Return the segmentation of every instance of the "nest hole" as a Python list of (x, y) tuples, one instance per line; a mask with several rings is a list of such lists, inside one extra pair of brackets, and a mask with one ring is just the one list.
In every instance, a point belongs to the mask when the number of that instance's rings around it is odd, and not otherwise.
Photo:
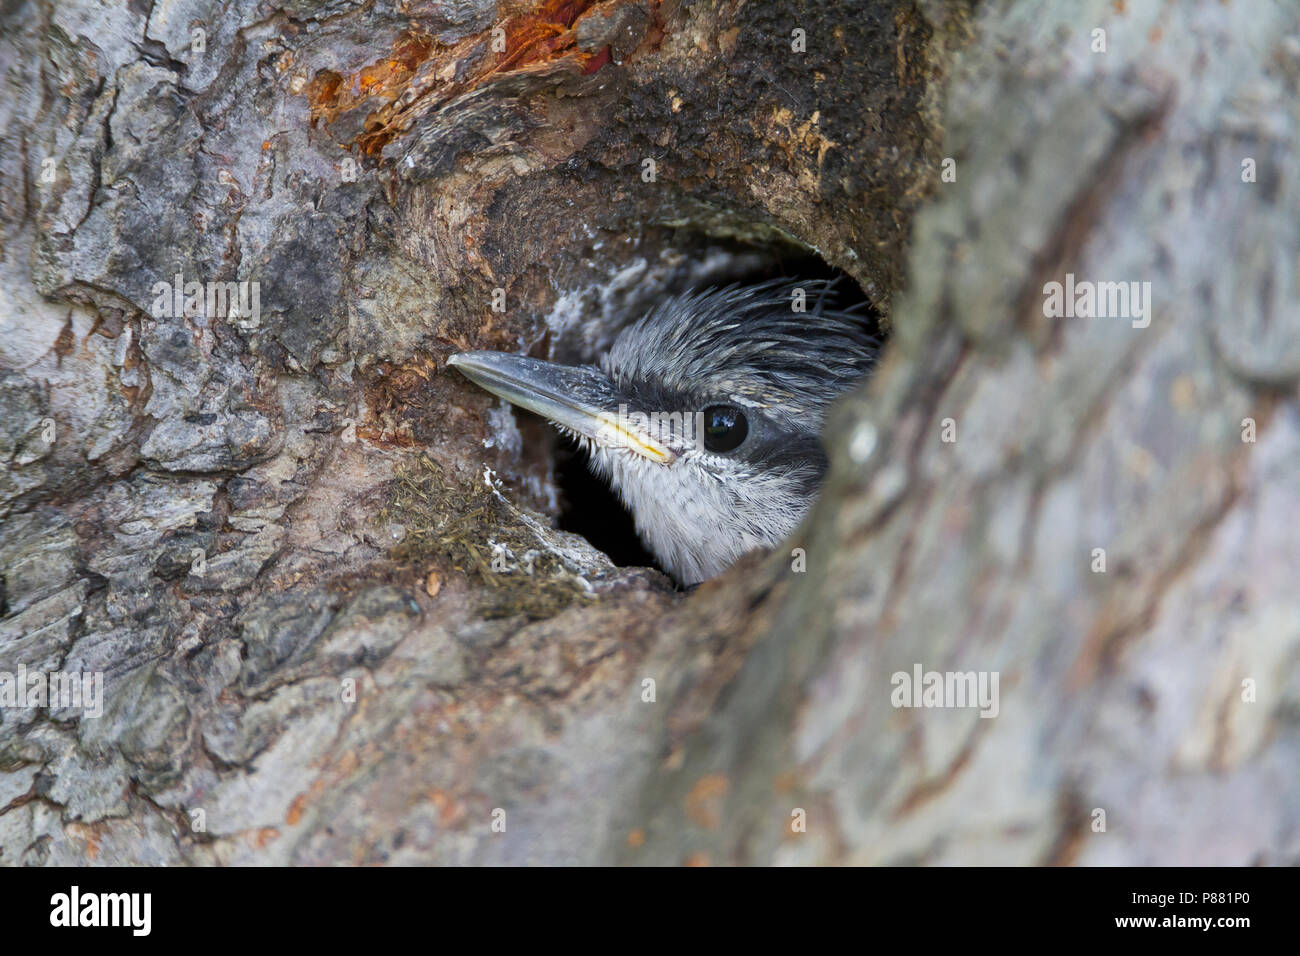
[[(552, 463), (559, 504), (557, 524), (560, 529), (580, 535), (602, 552), (618, 567), (652, 567), (663, 570), (638, 537), (632, 515), (609, 486), (589, 471), (585, 454), (572, 441), (548, 429), (552, 439)], [(672, 294), (692, 288), (727, 285), (732, 282), (751, 284), (774, 279), (807, 280), (836, 280), (836, 304), (839, 309), (866, 304), (867, 298), (860, 286), (847, 274), (830, 266), (818, 257), (806, 254), (782, 254), (766, 251), (758, 256), (750, 249), (738, 251), (733, 261), (739, 266), (733, 271), (717, 270), (705, 281), (690, 282), (679, 288), (664, 287), (663, 294)], [(884, 336), (876, 311), (868, 306), (862, 312), (875, 335), (883, 341)], [(556, 349), (558, 354), (579, 355), (584, 351), (582, 343), (559, 342)], [(639, 313), (622, 317), (627, 323), (641, 317)], [(584, 359), (590, 361), (595, 356), (585, 355)], [(764, 260), (755, 267), (757, 258)]]

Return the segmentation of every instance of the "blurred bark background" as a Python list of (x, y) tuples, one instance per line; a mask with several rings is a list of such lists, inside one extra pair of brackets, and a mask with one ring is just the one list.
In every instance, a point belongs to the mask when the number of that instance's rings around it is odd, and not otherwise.
[[(1300, 401), (1300, 8), (1263, 0), (782, 3), (628, 0), (7, 2), (0, 6), (0, 113), (0, 671), (103, 672), (103, 716), (58, 707), (0, 708), (0, 863), (1283, 863), (1300, 861)], [(808, 253), (855, 278), (893, 330), (883, 369), (833, 416), (828, 489), (791, 549), (744, 565), (684, 596), (654, 570), (617, 568), (580, 538), (551, 529), (557, 504), (544, 434), (444, 369), (450, 352), (473, 346), (583, 359), (662, 293)], [(1082, 280), (1151, 282), (1151, 321), (1043, 317), (1043, 286), (1070, 273)], [(1000, 712), (894, 708), (891, 675), (913, 669), (998, 672)], [(258, 283), (258, 310), (168, 309), (177, 280)]]

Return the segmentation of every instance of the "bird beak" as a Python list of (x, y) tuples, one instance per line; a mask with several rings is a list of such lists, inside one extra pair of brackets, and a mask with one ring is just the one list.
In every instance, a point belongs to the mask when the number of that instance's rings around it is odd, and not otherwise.
[(480, 387), (514, 404), (584, 436), (602, 447), (623, 447), (659, 464), (670, 464), (677, 458), (673, 452), (631, 421), (620, 409), (626, 410), (625, 401), (609, 378), (595, 368), (587, 366), (567, 366), (513, 354), (489, 351), (469, 351), (452, 355), (447, 362)]

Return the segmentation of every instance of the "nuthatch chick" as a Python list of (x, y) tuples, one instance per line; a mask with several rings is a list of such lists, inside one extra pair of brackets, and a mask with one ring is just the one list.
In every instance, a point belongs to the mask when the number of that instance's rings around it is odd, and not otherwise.
[[(879, 346), (862, 315), (830, 308), (832, 282), (784, 283), (778, 281), (681, 295), (666, 300), (620, 333), (598, 367), (561, 365), (508, 353), (468, 350), (448, 360), (474, 383), (520, 407), (536, 413), (577, 439), (588, 453), (590, 469), (609, 482), (630, 510), (643, 543), (681, 584), (692, 585), (722, 572), (747, 551), (774, 547), (800, 523), (816, 495), (828, 463), (819, 438), (830, 403), (861, 380), (874, 364)], [(796, 312), (804, 288), (819, 293), (814, 309)]]

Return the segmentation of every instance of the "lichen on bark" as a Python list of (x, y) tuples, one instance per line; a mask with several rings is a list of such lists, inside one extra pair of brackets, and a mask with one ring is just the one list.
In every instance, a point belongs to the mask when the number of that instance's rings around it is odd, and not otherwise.
[[(1002, 4), (717, 2), (101, 3), (28, 1), (0, 9), (0, 113), (0, 668), (102, 674), (104, 715), (57, 707), (0, 708), (0, 863), (1286, 862), (1297, 858), (1296, 464), (1300, 458), (1297, 143), (1300, 21), (1286, 4), (1241, 11), (1212, 0)], [(656, 296), (790, 255), (813, 255), (854, 278), (893, 330), (882, 371), (837, 408), (826, 437), (833, 463), (825, 494), (788, 549), (751, 559), (687, 596), (652, 569), (619, 568), (580, 538), (554, 530), (555, 484), (542, 433), (445, 369), (448, 354), (471, 346), (587, 360)], [(893, 708), (889, 676), (915, 664), (1002, 673), (1000, 717)], [(1045, 318), (1041, 287), (1066, 274), (1153, 283), (1151, 325)], [(188, 283), (259, 283), (258, 315), (157, 306)], [(1088, 569), (1094, 548), (1108, 552), (1105, 575)]]

